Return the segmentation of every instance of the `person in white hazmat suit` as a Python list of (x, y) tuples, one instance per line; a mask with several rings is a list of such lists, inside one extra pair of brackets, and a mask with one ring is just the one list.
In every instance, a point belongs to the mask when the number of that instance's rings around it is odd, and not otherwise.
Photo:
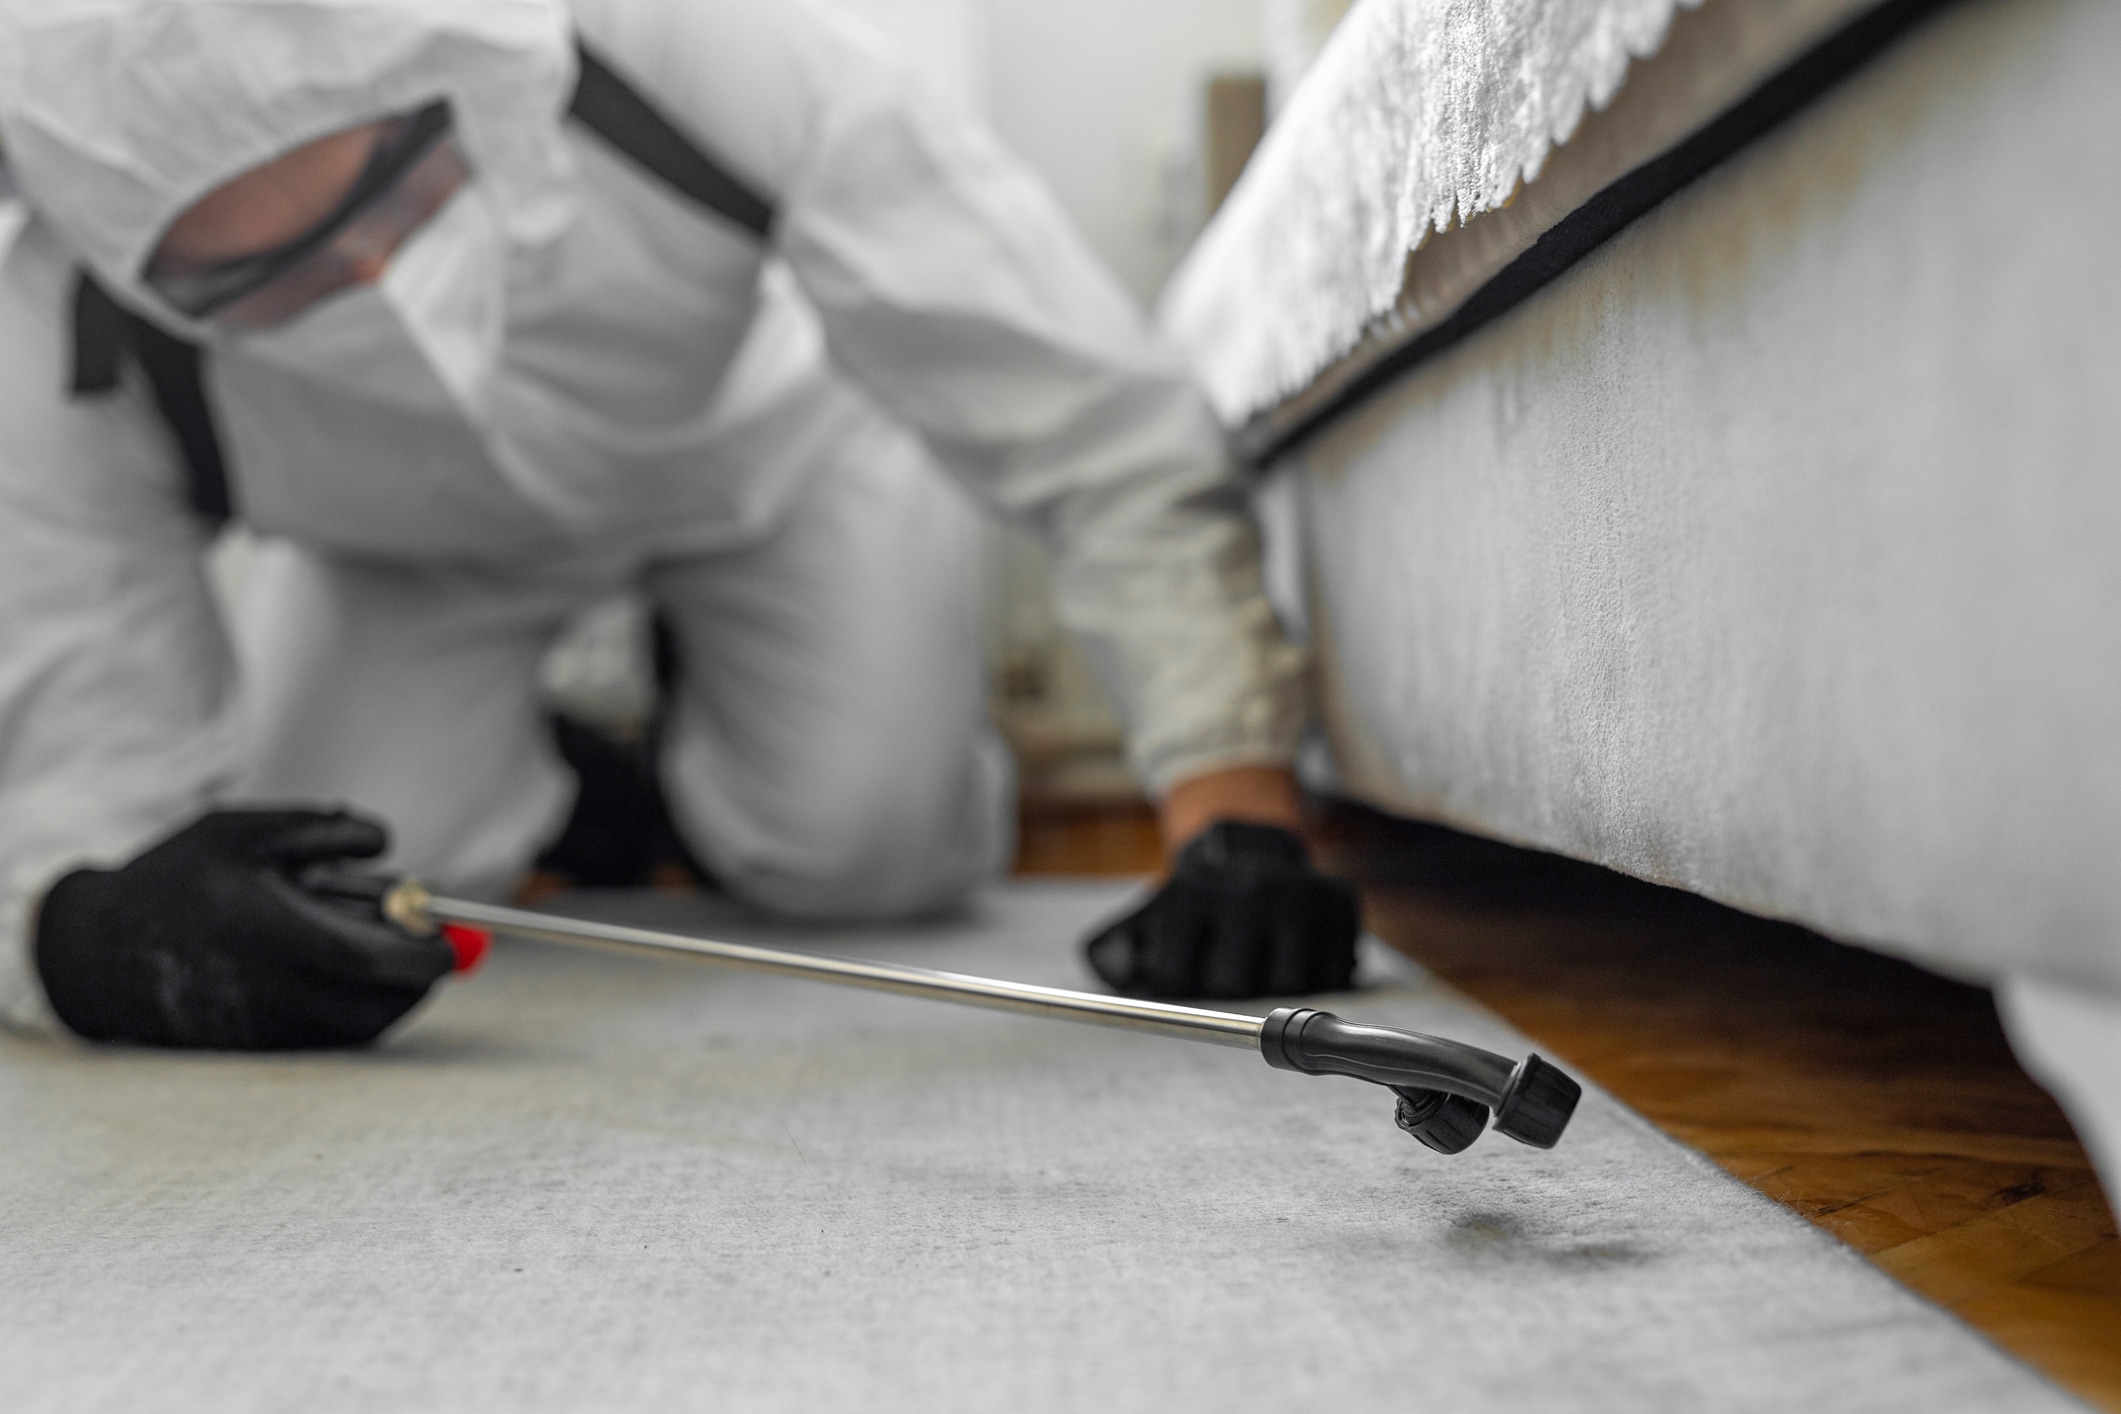
[[(1357, 926), (1352, 895), (1307, 862), (1288, 765), (1302, 721), (1299, 662), (1262, 597), (1256, 540), (1219, 432), (1178, 367), (1037, 186), (970, 118), (929, 102), (877, 40), (805, 0), (0, 0), (0, 131), (7, 181), (0, 275), (0, 1009), (12, 1023), (142, 1044), (251, 1048), (363, 1044), (400, 1018), (451, 965), (447, 948), (305, 887), (313, 867), (375, 857), (459, 891), (506, 892), (565, 818), (572, 790), (535, 698), (535, 665), (571, 613), (622, 588), (647, 595), (674, 631), (678, 672), (659, 776), (679, 830), (722, 887), (758, 907), (797, 917), (901, 917), (947, 907), (1002, 865), (1009, 843), (1010, 763), (985, 720), (968, 562), (971, 501), (1035, 527), (1056, 550), (1059, 604), (1123, 708), (1135, 764), (1158, 793), (1177, 868), (1147, 904), (1090, 940), (1091, 964), (1114, 986), (1157, 995), (1233, 996), (1345, 985)], [(234, 625), (225, 628), (203, 568), (219, 500), (261, 539)], [(654, 132), (630, 145), (584, 114), (592, 74)], [(201, 403), (171, 396), (172, 347)]]

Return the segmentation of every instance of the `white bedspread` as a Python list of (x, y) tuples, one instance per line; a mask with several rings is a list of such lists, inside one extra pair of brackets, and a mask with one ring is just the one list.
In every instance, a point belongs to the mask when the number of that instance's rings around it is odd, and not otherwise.
[[(1697, 19), (1679, 15), (1705, 0), (1362, 0), (1343, 21), (1229, 199), (1167, 289), (1160, 314), (1166, 330), (1187, 350), (1224, 421), (1237, 425), (1312, 387), (1322, 373), (1368, 344), (1401, 342), (1449, 316), (1486, 280), (1600, 188), (1675, 145), (1876, 0), (1712, 0)], [(1619, 94), (1622, 108), (1597, 121)]]

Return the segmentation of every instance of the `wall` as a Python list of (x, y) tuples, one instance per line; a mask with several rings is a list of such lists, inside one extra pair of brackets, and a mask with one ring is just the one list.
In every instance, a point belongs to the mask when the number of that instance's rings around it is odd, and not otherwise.
[(1264, 67), (1270, 113), (1279, 111), (1338, 23), (1351, 7), (1352, 0), (1262, 0)]
[(1260, 0), (988, 0), (990, 116), (1006, 142), (1038, 169), (1096, 248), (1142, 301), (1150, 301), (1194, 235), (1198, 222), (1197, 159), (1199, 116), (1205, 82), (1219, 71), (1258, 71), (1263, 60)]
[[(988, 117), (1007, 144), (1037, 169), (1094, 246), (1144, 304), (1150, 301), (1196, 232), (1200, 217), (1199, 151), (1202, 96), (1209, 78), (1224, 72), (1258, 72), (1264, 63), (1262, 0), (1156, 0), (1149, 4), (1107, 0), (829, 0), (885, 32), (938, 87)], [(1314, 7), (1330, 0), (1301, 0)]]

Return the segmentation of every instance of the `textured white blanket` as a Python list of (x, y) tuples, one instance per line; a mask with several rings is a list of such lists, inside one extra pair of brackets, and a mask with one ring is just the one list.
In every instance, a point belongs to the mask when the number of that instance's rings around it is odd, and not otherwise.
[(1163, 321), (1196, 357), (1219, 413), (1232, 422), (1302, 387), (1394, 305), (1406, 256), (1430, 235), (1507, 203), (1520, 183), (1536, 180), (1550, 152), (1574, 132), (1587, 110), (1609, 102), (1633, 61), (1660, 46), (1675, 11), (1702, 0), (1361, 0), (1336, 31), (1227, 204), (1171, 286)]

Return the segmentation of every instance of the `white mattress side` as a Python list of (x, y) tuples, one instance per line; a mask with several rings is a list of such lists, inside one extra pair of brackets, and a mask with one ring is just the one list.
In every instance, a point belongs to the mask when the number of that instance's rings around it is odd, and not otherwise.
[[(2109, 238), (2121, 218), (2121, 103), (2102, 57), (2121, 45), (2121, 12), (2096, 0), (1958, 7), (1807, 114), (1641, 220), (1544, 290), (1298, 455), (1314, 637), (1343, 778), (1374, 802), (1588, 859), (1978, 977), (2023, 971), (2121, 993), (2121, 717), (2121, 480), (2118, 476), (2121, 291)], [(2023, 202), (1968, 199), (2004, 174)]]

